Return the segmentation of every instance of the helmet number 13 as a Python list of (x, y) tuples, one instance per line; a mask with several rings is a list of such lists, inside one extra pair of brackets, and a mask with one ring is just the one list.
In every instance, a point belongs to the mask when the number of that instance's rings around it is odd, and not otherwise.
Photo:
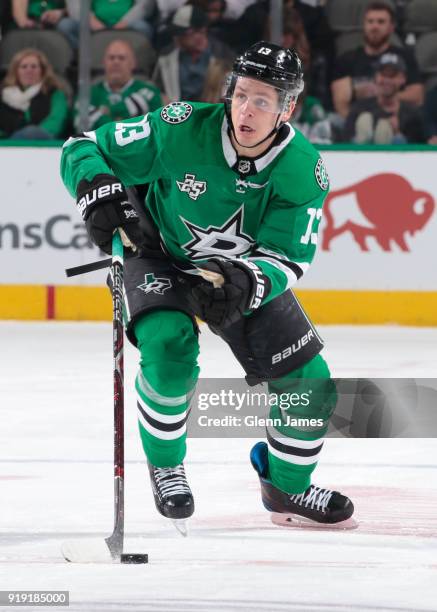
[(306, 212), (309, 216), (308, 224), (305, 232), (302, 236), (300, 240), (301, 244), (307, 244), (311, 241), (311, 244), (317, 244), (317, 231), (313, 231), (313, 225), (315, 220), (320, 221), (322, 214), (322, 208), (308, 208)]

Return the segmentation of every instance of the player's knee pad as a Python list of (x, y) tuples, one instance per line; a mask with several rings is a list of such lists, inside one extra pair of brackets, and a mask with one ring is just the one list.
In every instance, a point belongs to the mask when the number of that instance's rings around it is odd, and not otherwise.
[(296, 297), (292, 291), (286, 291), (247, 317), (243, 317), (233, 325), (223, 329), (217, 329), (210, 325), (212, 331), (222, 337), (229, 345), (234, 354), (246, 372), (246, 380), (251, 385), (281, 377), (310, 362), (323, 349), (323, 342)]
[(147, 313), (135, 323), (134, 331), (141, 356), (140, 362), (141, 372), (144, 377), (155, 390), (164, 395), (178, 395), (190, 391), (195, 385), (198, 375), (197, 359), (199, 352), (197, 333), (189, 316), (181, 311), (171, 310), (160, 310)]

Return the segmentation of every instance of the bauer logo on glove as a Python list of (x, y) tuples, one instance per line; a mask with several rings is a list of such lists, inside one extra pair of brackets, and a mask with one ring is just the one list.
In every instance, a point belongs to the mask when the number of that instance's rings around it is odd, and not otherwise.
[(141, 252), (147, 246), (145, 235), (140, 227), (138, 214), (130, 202), (125, 189), (121, 182), (115, 176), (108, 174), (97, 174), (91, 182), (85, 179), (80, 181), (77, 190), (77, 206), (85, 222), (88, 233), (93, 243), (110, 255), (112, 251), (112, 237), (115, 229), (122, 229), (124, 238), (123, 244)]
[[(113, 182), (115, 183), (103, 185), (87, 193), (77, 201), (77, 207), (83, 219), (85, 220), (87, 216), (87, 210), (93, 205), (103, 200), (107, 200), (108, 196), (112, 196), (117, 193), (125, 194), (124, 188), (120, 182)], [(79, 194), (79, 187), (78, 192)]]

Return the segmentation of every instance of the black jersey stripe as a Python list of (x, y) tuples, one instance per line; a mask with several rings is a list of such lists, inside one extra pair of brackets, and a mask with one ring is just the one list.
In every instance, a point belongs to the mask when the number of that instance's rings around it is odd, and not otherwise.
[(255, 251), (251, 253), (250, 257), (252, 258), (256, 257), (265, 258), (269, 258), (277, 260), (281, 264), (287, 267), (296, 275), (297, 279), (301, 278), (303, 276), (304, 272), (297, 263), (278, 257), (270, 253), (264, 253), (260, 251), (255, 250)]
[(270, 445), (274, 448), (280, 452), (290, 455), (305, 457), (311, 457), (319, 454), (323, 446), (323, 440), (318, 447), (308, 449), (304, 449), (293, 446), (283, 444), (277, 440), (267, 431), (267, 438)]
[(179, 421), (172, 423), (164, 423), (155, 419), (148, 414), (143, 408), (139, 402), (137, 402), (137, 406), (141, 414), (144, 418), (150, 425), (156, 429), (167, 432), (171, 432), (176, 431), (185, 425), (187, 421), (189, 414), (188, 410), (186, 416)]
[(135, 105), (139, 111), (139, 114), (144, 114), (148, 109), (148, 105), (145, 99), (137, 92), (135, 92), (129, 96), (129, 98)]

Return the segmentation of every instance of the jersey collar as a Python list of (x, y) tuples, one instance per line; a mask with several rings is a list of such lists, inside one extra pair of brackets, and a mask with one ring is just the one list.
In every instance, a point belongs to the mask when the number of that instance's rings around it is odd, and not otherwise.
[[(115, 93), (121, 94), (133, 84), (134, 80), (132, 77), (118, 92)], [(108, 93), (114, 93), (105, 79), (104, 82), (104, 86)]]
[[(295, 136), (295, 131), (293, 127), (287, 123), (283, 125), (280, 131), (280, 139), (276, 138), (268, 149), (262, 155), (255, 158), (239, 157), (232, 145), (228, 131), (228, 123), (225, 115), (222, 123), (221, 134), (223, 151), (227, 164), (238, 173), (246, 176), (258, 173), (268, 166), (281, 152)], [(244, 168), (244, 172), (240, 171)]]

